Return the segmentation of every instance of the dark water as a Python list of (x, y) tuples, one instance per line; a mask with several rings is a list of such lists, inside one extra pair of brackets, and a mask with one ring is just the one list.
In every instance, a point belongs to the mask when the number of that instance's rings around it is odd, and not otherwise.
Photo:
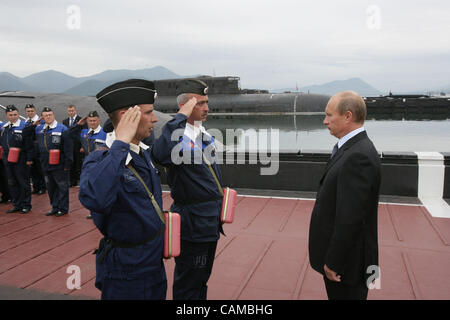
[[(239, 147), (252, 150), (257, 149), (270, 149), (271, 145), (278, 146), (280, 151), (293, 150), (331, 150), (337, 139), (329, 134), (328, 129), (322, 124), (324, 116), (320, 115), (281, 115), (259, 116), (209, 116), (204, 125), (208, 130), (219, 134), (218, 139), (228, 145), (235, 145)], [(442, 120), (367, 120), (364, 126), (379, 152), (386, 151), (427, 151), (450, 152), (450, 119)], [(270, 129), (278, 130), (278, 135), (274, 132)]]

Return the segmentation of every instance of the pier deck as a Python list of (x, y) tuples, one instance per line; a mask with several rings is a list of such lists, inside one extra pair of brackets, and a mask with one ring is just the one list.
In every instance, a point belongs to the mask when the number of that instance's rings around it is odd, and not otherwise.
[[(212, 275), (209, 284), (208, 299), (269, 299), (273, 300), (310, 299), (327, 299), (322, 277), (309, 266), (307, 244), (310, 215), (314, 204), (314, 200), (244, 196), (239, 196), (234, 223), (223, 227), (227, 236), (220, 239)], [(91, 221), (86, 219), (88, 212), (78, 201), (78, 188), (70, 188), (70, 214), (60, 217), (43, 215), (50, 209), (47, 195), (33, 196), (32, 202), (33, 208), (29, 214), (5, 214), (11, 205), (0, 204), (0, 299), (98, 299), (101, 293), (94, 287), (95, 273), (94, 251), (101, 236)], [(381, 274), (380, 289), (369, 290), (369, 299), (450, 299), (450, 219), (432, 217), (422, 205), (402, 205), (381, 203), (379, 209), (379, 241)], [(78, 266), (81, 270), (81, 289), (68, 289), (67, 280), (71, 274), (67, 272), (69, 266)], [(168, 299), (172, 296), (171, 291), (174, 263), (173, 259), (165, 261), (168, 280)], [(172, 201), (169, 194), (164, 192), (164, 208), (168, 209)]]

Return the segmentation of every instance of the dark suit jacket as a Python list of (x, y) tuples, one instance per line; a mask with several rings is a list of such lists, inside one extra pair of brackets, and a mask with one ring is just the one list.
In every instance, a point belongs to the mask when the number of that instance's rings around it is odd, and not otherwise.
[[(69, 123), (69, 117), (63, 120), (63, 124), (68, 128), (70, 128)], [(77, 115), (73, 124), (74, 125), (80, 120), (81, 120), (82, 117), (78, 116), (80, 115)], [(84, 128), (82, 129), (86, 129), (88, 127), (86, 122), (82, 127)]]
[(309, 234), (309, 255), (312, 268), (324, 275), (324, 265), (341, 275), (341, 282), (351, 284), (364, 283), (369, 276), (373, 275), (373, 271), (367, 273), (367, 266), (378, 265), (377, 221), (380, 178), (380, 163), (379, 156), (373, 144), (368, 137), (367, 133), (363, 131), (347, 141), (329, 161), (324, 174), (321, 180), (311, 218)]

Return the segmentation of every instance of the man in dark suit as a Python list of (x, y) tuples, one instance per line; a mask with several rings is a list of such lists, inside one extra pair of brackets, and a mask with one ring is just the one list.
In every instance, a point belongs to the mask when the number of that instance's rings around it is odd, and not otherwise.
[(379, 156), (373, 144), (369, 138), (363, 126), (367, 111), (364, 100), (356, 93), (351, 91), (346, 91), (337, 94), (332, 97), (326, 106), (324, 123), (328, 128), (331, 134), (340, 140), (335, 146), (320, 183), (310, 223), (309, 238), (309, 254), (311, 267), (323, 275), (327, 294), (329, 299), (367, 299), (369, 280), (375, 278), (370, 270), (378, 270), (378, 257), (377, 224), (380, 177), (380, 163)]
[[(81, 147), (81, 143), (76, 139), (73, 143), (73, 161), (72, 166), (70, 172), (70, 186), (77, 186), (80, 180), (81, 168), (83, 159), (83, 155), (80, 151)], [(76, 107), (73, 105), (69, 105), (67, 108), (67, 113), (69, 117), (63, 120), (63, 124), (69, 129), (77, 124), (81, 119), (81, 118), (77, 113)], [(83, 129), (87, 129), (87, 123), (82, 126)]]

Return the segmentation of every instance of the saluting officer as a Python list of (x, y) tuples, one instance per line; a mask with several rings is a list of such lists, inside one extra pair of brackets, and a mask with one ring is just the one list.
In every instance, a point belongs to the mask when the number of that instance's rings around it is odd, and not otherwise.
[(79, 195), (80, 202), (92, 212), (94, 223), (104, 236), (96, 253), (96, 286), (102, 293), (102, 299), (165, 299), (167, 286), (166, 276), (163, 260), (164, 238), (164, 218), (161, 211), (162, 205), (162, 191), (159, 177), (150, 157), (149, 147), (140, 141), (149, 136), (157, 119), (153, 111), (153, 105), (156, 94), (154, 83), (147, 80), (131, 79), (111, 85), (97, 94), (97, 101), (108, 114), (115, 130), (109, 134), (106, 143), (108, 150), (98, 149), (90, 154), (84, 161), (81, 175)]
[[(9, 121), (5, 124), (3, 126), (1, 130), (1, 144), (3, 148), (3, 160), (8, 181), (8, 186), (14, 207), (6, 212), (8, 213), (19, 212), (25, 214), (31, 210), (31, 191), (29, 171), (27, 167), (27, 161), (32, 161), (32, 153), (31, 144), (23, 137), (23, 130), (26, 126), (26, 122), (19, 119), (19, 113), (17, 108), (13, 105), (6, 106), (6, 116)], [(20, 148), (18, 159), (13, 162), (9, 161), (8, 156), (10, 152), (11, 148)]]
[[(100, 124), (100, 119), (97, 111), (91, 111), (88, 115), (84, 117), (75, 125), (69, 129), (73, 138), (81, 144), (80, 152), (84, 153), (86, 157), (87, 156), (99, 147), (105, 147), (106, 140), (107, 134), (103, 130)], [(87, 119), (89, 129), (82, 129), (86, 122)], [(87, 219), (92, 219), (92, 215), (90, 213), (87, 217)]]
[(212, 270), (219, 233), (223, 232), (220, 217), (222, 198), (219, 186), (222, 187), (221, 172), (214, 159), (215, 147), (214, 138), (208, 134), (201, 124), (206, 120), (208, 112), (208, 87), (204, 82), (197, 79), (182, 80), (177, 89), (177, 101), (180, 109), (173, 119), (164, 126), (160, 137), (155, 140), (152, 150), (153, 159), (160, 164), (168, 168), (168, 182), (174, 202), (171, 207), (171, 211), (179, 213), (181, 217), (181, 255), (175, 259), (176, 264), (174, 272), (173, 299), (184, 299), (205, 300), (207, 296), (207, 284)]
[[(30, 141), (32, 144), (33, 153), (32, 162), (28, 162), (31, 170), (31, 177), (33, 184), (33, 194), (38, 194), (40, 195), (46, 193), (46, 186), (44, 176), (42, 172), (39, 156), (38, 147), (37, 142), (35, 138), (35, 133), (33, 129), (30, 133)], [(25, 107), (25, 111), (28, 117), (26, 120), (27, 126), (32, 125), (40, 119), (40, 118), (37, 114), (35, 106), (32, 104), (27, 104)]]
[[(44, 107), (42, 114), (45, 123), (37, 126), (35, 130), (35, 135), (38, 143), (39, 157), (41, 162), (41, 166), (46, 180), (48, 193), (52, 209), (46, 214), (47, 216), (54, 215), (58, 217), (69, 213), (69, 185), (70, 181), (69, 174), (73, 158), (73, 141), (68, 132), (68, 128), (64, 125), (56, 121), (53, 111), (48, 107)], [(54, 164), (50, 164), (49, 158), (51, 150), (59, 150), (59, 156)]]
[[(71, 134), (75, 139), (81, 143), (81, 147), (80, 152), (84, 152), (86, 157), (88, 155), (100, 146), (105, 146), (106, 138), (106, 133), (102, 128), (100, 124), (100, 119), (97, 111), (91, 111), (87, 117), (83, 117), (80, 121), (70, 129)], [(83, 129), (87, 119), (88, 129)]]

